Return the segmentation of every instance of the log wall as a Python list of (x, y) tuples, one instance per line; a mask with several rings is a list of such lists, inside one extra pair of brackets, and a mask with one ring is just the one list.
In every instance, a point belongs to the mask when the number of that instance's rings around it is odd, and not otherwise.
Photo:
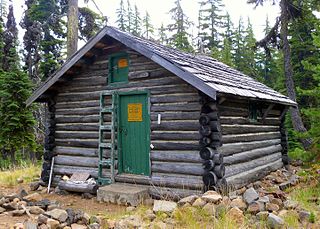
[[(151, 177), (133, 176), (128, 177), (121, 175), (116, 176), (116, 181), (139, 184), (152, 184), (152, 186), (181, 188), (189, 188), (195, 190), (201, 190), (203, 185), (202, 178), (203, 171), (202, 160), (199, 155), (199, 120), (201, 104), (199, 102), (199, 95), (197, 90), (179, 78), (143, 56), (133, 51), (126, 50), (129, 55), (129, 83), (112, 87), (107, 86), (108, 64), (108, 55), (100, 56), (89, 68), (72, 78), (61, 87), (56, 97), (56, 109), (55, 154), (56, 154), (54, 171), (56, 175), (71, 174), (77, 171), (89, 172), (93, 177), (97, 177), (98, 152), (99, 108), (100, 91), (107, 90), (127, 91), (132, 90), (150, 90), (151, 143), (155, 147), (150, 151), (151, 169)], [(161, 114), (161, 125), (157, 122), (158, 114)], [(105, 121), (110, 121), (110, 117), (106, 116)], [(107, 98), (106, 102), (110, 102), (112, 98)]]
[(248, 119), (249, 113), (249, 101), (240, 99), (233, 98), (227, 99), (217, 106), (219, 110), (222, 134), (222, 141), (223, 145), (220, 148), (220, 153), (224, 155), (225, 175), (228, 185), (234, 186), (234, 188), (238, 188), (248, 183), (259, 179), (271, 171), (279, 168), (283, 165), (282, 161), (283, 147), (283, 135), (280, 130), (282, 106), (274, 106), (270, 109), (268, 104), (264, 103), (260, 103), (259, 113), (257, 121), (252, 121)]

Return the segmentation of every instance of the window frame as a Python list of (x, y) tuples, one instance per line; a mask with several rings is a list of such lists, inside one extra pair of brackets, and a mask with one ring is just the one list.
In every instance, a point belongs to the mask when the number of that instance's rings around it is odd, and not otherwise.
[[(108, 73), (107, 84), (111, 86), (115, 86), (119, 84), (123, 84), (128, 83), (129, 79), (128, 80), (129, 70), (129, 65), (130, 65), (129, 61), (129, 57), (128, 53), (124, 52), (117, 52), (119, 53), (110, 54), (108, 58)], [(112, 67), (114, 58), (118, 58), (121, 59), (122, 57), (126, 59), (128, 64), (127, 69), (127, 73), (125, 77), (125, 80), (121, 81), (116, 81), (115, 83), (114, 78), (113, 67)]]

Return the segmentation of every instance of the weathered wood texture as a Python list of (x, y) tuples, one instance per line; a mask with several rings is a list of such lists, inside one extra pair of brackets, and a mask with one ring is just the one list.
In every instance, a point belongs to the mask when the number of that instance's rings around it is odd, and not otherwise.
[(242, 99), (236, 99), (230, 100), (226, 99), (218, 106), (221, 123), (223, 146), (219, 149), (220, 153), (224, 155), (223, 162), (225, 166), (225, 175), (228, 185), (234, 186), (238, 188), (260, 178), (271, 171), (276, 169), (282, 166), (281, 159), (281, 153), (283, 150), (283, 134), (280, 126), (281, 122), (280, 118), (282, 106), (276, 105), (272, 105), (264, 103), (260, 103), (258, 110), (258, 116), (257, 121), (251, 121), (248, 119), (249, 111), (249, 101)]
[[(108, 55), (101, 56), (87, 69), (74, 76), (64, 83), (62, 87), (57, 88), (58, 92), (56, 100), (56, 123), (55, 142), (57, 146), (55, 149), (56, 159), (55, 173), (59, 175), (72, 173), (79, 170), (88, 172), (96, 178), (98, 161), (97, 151), (98, 147), (99, 113), (99, 100), (100, 92), (104, 90), (116, 90), (120, 91), (139, 90), (150, 90), (150, 96), (151, 142), (155, 148), (150, 151), (151, 166), (152, 174), (157, 173), (159, 174), (150, 178), (149, 184), (171, 187), (175, 187), (176, 182), (180, 188), (185, 187), (199, 189), (201, 182), (202, 160), (199, 156), (199, 120), (201, 106), (197, 90), (176, 76), (136, 52), (130, 51), (129, 83), (111, 87), (107, 86), (108, 64)], [(131, 183), (143, 184), (147, 182), (142, 177), (136, 176)], [(130, 182), (122, 178), (116, 177), (116, 181)], [(105, 116), (105, 123), (110, 122), (110, 116)], [(161, 114), (161, 123), (158, 125), (158, 114)], [(106, 104), (111, 103), (111, 98), (106, 98)], [(177, 174), (172, 177), (166, 176), (172, 173)], [(187, 177), (192, 175), (192, 179)]]

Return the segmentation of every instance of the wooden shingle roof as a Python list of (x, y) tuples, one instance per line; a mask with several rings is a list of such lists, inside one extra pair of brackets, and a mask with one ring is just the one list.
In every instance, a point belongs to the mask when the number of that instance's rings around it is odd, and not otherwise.
[(246, 75), (210, 57), (202, 55), (198, 55), (187, 53), (141, 38), (132, 35), (121, 31), (117, 28), (106, 26), (81, 49), (76, 53), (52, 76), (38, 88), (28, 100), (27, 103), (29, 105), (44, 93), (52, 85), (88, 51), (104, 36), (109, 36), (117, 40), (132, 49), (142, 54), (178, 76), (207, 95), (215, 99), (217, 93), (222, 94), (227, 94), (255, 99), (270, 101), (287, 105), (297, 105), (294, 101)]

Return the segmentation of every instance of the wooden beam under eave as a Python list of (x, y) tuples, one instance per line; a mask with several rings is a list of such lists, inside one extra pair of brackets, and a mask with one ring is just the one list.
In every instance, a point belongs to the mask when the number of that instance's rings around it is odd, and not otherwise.
[(264, 121), (268, 115), (270, 111), (271, 111), (275, 104), (269, 104), (268, 108), (266, 109), (263, 115), (262, 119), (263, 123)]

